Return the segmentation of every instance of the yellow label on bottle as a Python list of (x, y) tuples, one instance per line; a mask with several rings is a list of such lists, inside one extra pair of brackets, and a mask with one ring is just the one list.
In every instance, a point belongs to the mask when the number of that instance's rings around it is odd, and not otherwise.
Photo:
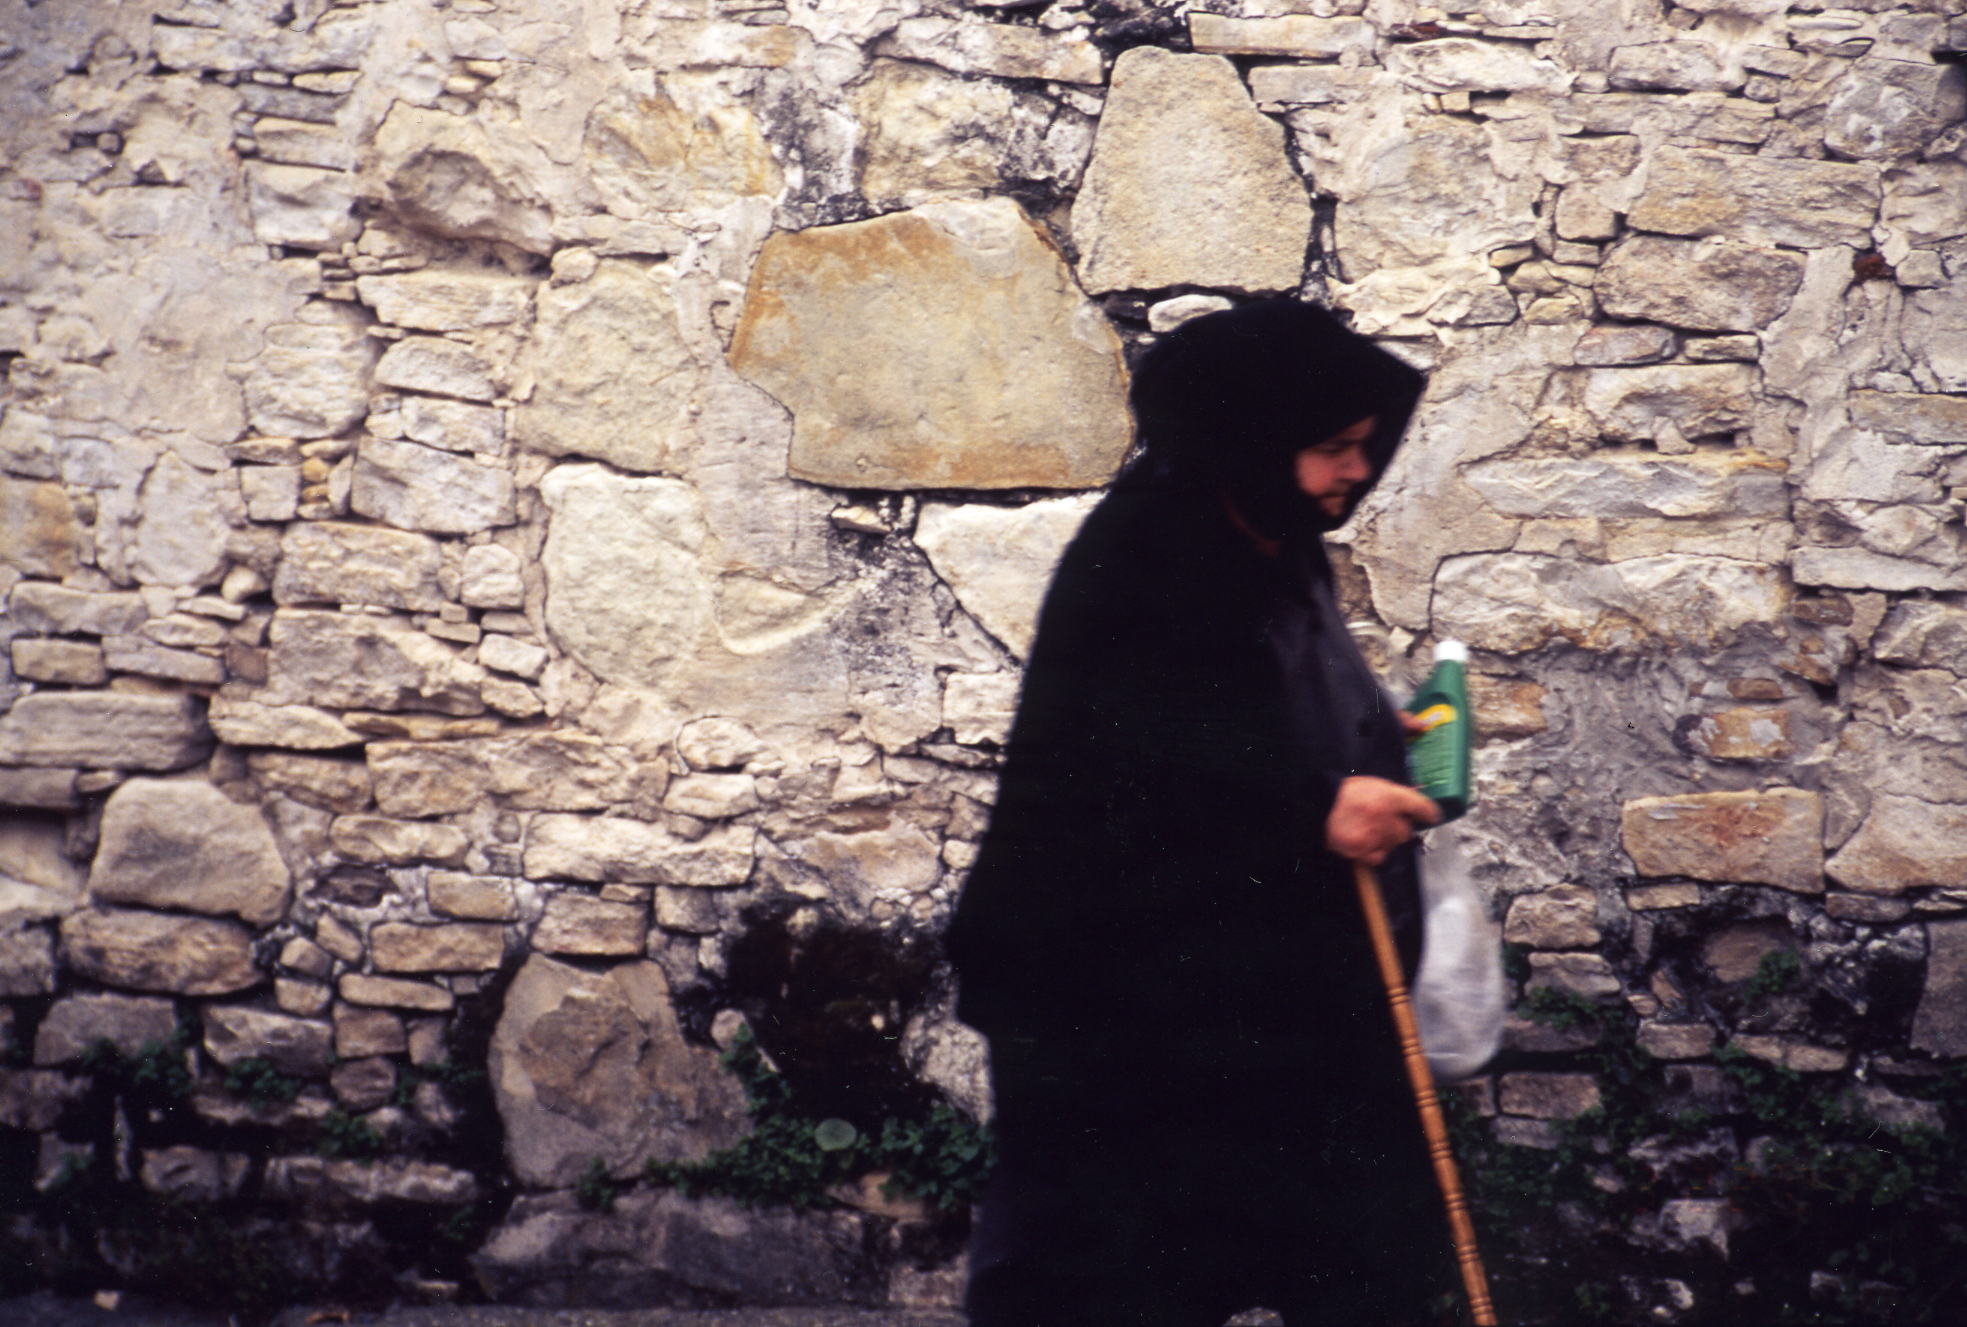
[(1455, 721), (1459, 717), (1453, 706), (1445, 703), (1438, 703), (1427, 708), (1412, 716), (1420, 727), (1414, 735), (1432, 730)]

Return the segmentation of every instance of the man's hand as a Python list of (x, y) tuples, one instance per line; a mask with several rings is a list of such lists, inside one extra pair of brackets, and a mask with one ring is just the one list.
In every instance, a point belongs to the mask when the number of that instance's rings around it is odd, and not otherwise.
[(1379, 866), (1393, 849), (1413, 838), (1416, 825), (1433, 825), (1441, 816), (1433, 801), (1413, 788), (1373, 776), (1351, 776), (1342, 781), (1326, 824), (1326, 847), (1341, 857), (1370, 866)]

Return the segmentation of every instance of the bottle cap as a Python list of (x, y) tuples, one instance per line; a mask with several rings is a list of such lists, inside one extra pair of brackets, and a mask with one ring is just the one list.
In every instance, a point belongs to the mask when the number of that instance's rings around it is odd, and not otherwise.
[(1465, 643), (1453, 640), (1443, 640), (1435, 646), (1434, 657), (1436, 662), (1454, 662), (1466, 664), (1468, 658), (1468, 648)]

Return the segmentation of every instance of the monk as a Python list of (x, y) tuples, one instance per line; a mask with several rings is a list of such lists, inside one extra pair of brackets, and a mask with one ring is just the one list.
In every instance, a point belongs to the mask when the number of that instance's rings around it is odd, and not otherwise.
[(1420, 1323), (1454, 1282), (1444, 1221), (1351, 881), (1353, 861), (1377, 866), (1412, 968), (1419, 916), (1412, 835), (1438, 813), (1406, 780), (1403, 719), (1354, 647), (1336, 604), (1323, 536), (1344, 522), (1388, 466), (1424, 385), (1422, 375), (1313, 306), (1277, 299), (1192, 320), (1153, 345), (1137, 368), (1132, 394), (1141, 450), (1064, 554), (1041, 614), (992, 820), (946, 940), (960, 978), (959, 1015), (989, 1039), (1000, 1163), (981, 1205), (967, 1303), (974, 1327), (1214, 1327), (1256, 1305), (1280, 1310), (1290, 1326)]

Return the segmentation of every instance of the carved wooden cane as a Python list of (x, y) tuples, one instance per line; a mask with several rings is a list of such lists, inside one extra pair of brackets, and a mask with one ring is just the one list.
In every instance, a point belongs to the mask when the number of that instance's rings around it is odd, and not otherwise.
[(1455, 1254), (1475, 1327), (1496, 1327), (1497, 1322), (1466, 1199), (1447, 1134), (1432, 1075), (1421, 1044), (1418, 1027), (1377, 878), (1370, 867), (1355, 862), (1355, 884), (1388, 999), (1433, 1167), (1443, 1198)]

